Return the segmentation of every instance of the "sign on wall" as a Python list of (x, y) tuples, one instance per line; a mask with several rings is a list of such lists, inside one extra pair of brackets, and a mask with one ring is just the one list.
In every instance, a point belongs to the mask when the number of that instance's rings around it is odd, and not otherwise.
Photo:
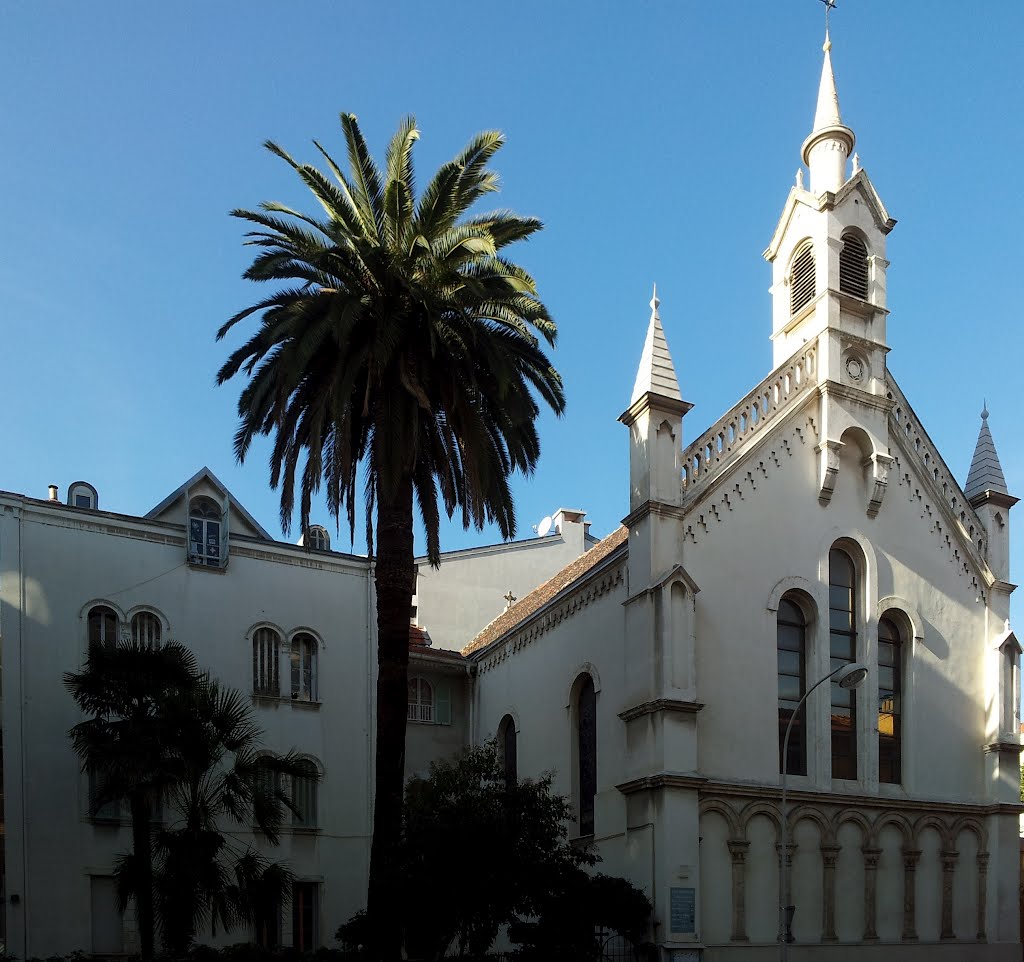
[(670, 887), (670, 934), (695, 934), (695, 889), (691, 887)]

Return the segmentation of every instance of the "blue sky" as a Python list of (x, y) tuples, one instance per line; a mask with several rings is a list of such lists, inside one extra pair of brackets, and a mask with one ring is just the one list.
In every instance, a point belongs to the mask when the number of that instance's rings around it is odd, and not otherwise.
[[(414, 112), (424, 133), (416, 151), (421, 180), (479, 129), (500, 128), (509, 139), (496, 161), (505, 185), (498, 203), (544, 219), (545, 232), (518, 251), (561, 327), (555, 361), (566, 382), (568, 414), (542, 420), (543, 461), (533, 479), (516, 482), (521, 535), (558, 505), (586, 508), (596, 534), (611, 532), (627, 511), (626, 431), (615, 419), (627, 404), (645, 332), (653, 280), (685, 397), (696, 404), (683, 430), (690, 441), (764, 376), (770, 367), (770, 268), (761, 257), (791, 184), (812, 118), (821, 58), (823, 7), (813, 0), (753, 4), (521, 0), (502, 4), (399, 2), (87, 2), (7, 3), (0, 11), (0, 215), (4, 236), (0, 273), (0, 394), (5, 412), (0, 487), (44, 497), (47, 484), (89, 479), (106, 509), (143, 514), (205, 462), (271, 532), (279, 532), (276, 495), (268, 489), (265, 444), (240, 467), (231, 456), (238, 385), (215, 389), (212, 379), (228, 348), (212, 339), (220, 323), (258, 295), (240, 276), (248, 257), (229, 209), (271, 199), (307, 204), (290, 171), (260, 147), (270, 137), (303, 159), (313, 159), (312, 137), (340, 149), (339, 110), (354, 111), (378, 153), (402, 115)], [(855, 129), (863, 164), (899, 224), (889, 238), (890, 366), (956, 476), (963, 482), (975, 442), (983, 396), (1011, 492), (1024, 493), (1024, 459), (1017, 390), (1024, 343), (1020, 320), (1022, 88), (1017, 45), (1024, 19), (1020, 5), (978, 6), (946, 0), (923, 5), (879, 0), (841, 0), (833, 19), (834, 59), (845, 120)], [(451, 527), (442, 534), (445, 549), (497, 538)]]

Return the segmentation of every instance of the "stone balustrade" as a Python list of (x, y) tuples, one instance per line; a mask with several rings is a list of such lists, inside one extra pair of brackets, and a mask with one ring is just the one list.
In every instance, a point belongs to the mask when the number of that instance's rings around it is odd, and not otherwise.
[(808, 395), (816, 380), (816, 343), (809, 343), (773, 372), (708, 430), (683, 451), (682, 494), (684, 503), (693, 500), (708, 488), (712, 479), (761, 433), (763, 428), (798, 399)]

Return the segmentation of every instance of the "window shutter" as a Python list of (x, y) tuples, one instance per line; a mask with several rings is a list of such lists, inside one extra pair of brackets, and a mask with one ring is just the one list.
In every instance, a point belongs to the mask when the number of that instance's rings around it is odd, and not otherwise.
[(840, 291), (867, 300), (869, 291), (868, 256), (867, 248), (861, 239), (853, 234), (847, 234), (843, 236), (843, 245), (840, 255)]
[(798, 251), (794, 259), (791, 275), (791, 314), (795, 314), (812, 301), (816, 293), (815, 259), (812, 245), (807, 241)]
[(226, 501), (221, 516), (221, 526), (220, 565), (223, 569), (227, 566), (229, 551), (229, 530), (230, 502)]
[(435, 724), (451, 725), (451, 694), (450, 685), (446, 682), (442, 682), (437, 685), (435, 689)]

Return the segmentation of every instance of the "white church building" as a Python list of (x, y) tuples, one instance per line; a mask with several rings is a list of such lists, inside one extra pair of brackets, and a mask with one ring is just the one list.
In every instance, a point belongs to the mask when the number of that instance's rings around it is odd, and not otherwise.
[[(440, 570), (420, 564), (412, 621), (407, 772), (495, 735), (520, 779), (553, 770), (575, 813), (570, 835), (597, 846), (602, 871), (632, 879), (655, 905), (650, 938), (671, 962), (778, 959), (779, 905), (793, 906), (791, 960), (1019, 961), (1019, 645), (1010, 625), (1009, 521), (1013, 507), (984, 412), (973, 465), (961, 487), (887, 368), (886, 239), (895, 224), (854, 152), (855, 133), (842, 122), (827, 42), (816, 114), (801, 153), (808, 175), (792, 188), (765, 254), (772, 271), (771, 373), (700, 434), (692, 426), (655, 297), (635, 385), (621, 420), (628, 435), (630, 510), (621, 527), (597, 543), (581, 511), (561, 509), (548, 536), (445, 555)], [(139, 517), (111, 513), (84, 481), (69, 486), (65, 501), (0, 492), (0, 649), (2, 656), (4, 903), (7, 951), (26, 958), (79, 949), (118, 955), (136, 944), (132, 921), (116, 912), (111, 871), (130, 838), (121, 811), (89, 817), (89, 786), (65, 734), (80, 718), (59, 679), (79, 666), (88, 647), (126, 637), (181, 640), (222, 681), (249, 690), (270, 750), (298, 749), (322, 777), (274, 853), (297, 873), (293, 899), (264, 928), (281, 945), (330, 945), (334, 929), (363, 905), (371, 833), (375, 641), (372, 570), (366, 559), (331, 551), (327, 531), (313, 527), (298, 546), (275, 541), (206, 468)], [(860, 687), (845, 689), (827, 678), (849, 664), (867, 669)], [(788, 789), (785, 833), (780, 822), (783, 765)]]

